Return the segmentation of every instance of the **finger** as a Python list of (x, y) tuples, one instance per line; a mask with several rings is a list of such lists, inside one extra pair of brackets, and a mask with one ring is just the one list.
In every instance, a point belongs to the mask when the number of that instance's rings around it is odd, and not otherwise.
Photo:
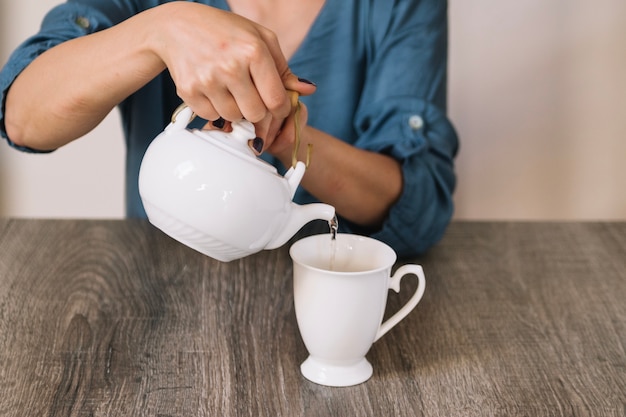
[(261, 99), (265, 107), (274, 117), (281, 118), (287, 117), (291, 108), (289, 99), (285, 88), (275, 68), (271, 63), (265, 62), (260, 63), (253, 63), (251, 66), (251, 76)]
[(243, 117), (250, 122), (255, 123), (262, 121), (268, 114), (268, 110), (265, 105), (254, 84), (248, 73), (238, 81), (234, 82), (229, 86), (231, 94), (233, 97)]
[(283, 53), (279, 43), (278, 38), (274, 32), (260, 25), (258, 29), (261, 37), (265, 43), (266, 47), (274, 62), (274, 67), (275, 67), (279, 77), (288, 76), (291, 72), (287, 61)]
[[(291, 116), (284, 120), (284, 123), (280, 127), (270, 147), (266, 144), (265, 151), (277, 156), (283, 160), (287, 158), (291, 161), (292, 155), (296, 140), (295, 112)], [(305, 104), (300, 104), (299, 120), (299, 128), (302, 134), (302, 130), (306, 126), (308, 119), (308, 112)]]
[[(214, 106), (221, 116), (229, 120), (236, 120), (243, 118), (251, 122), (257, 122), (263, 119), (268, 111), (265, 104), (256, 87), (250, 73), (250, 64), (236, 59), (226, 60), (221, 64), (221, 77), (219, 86), (207, 86), (207, 94), (210, 98)], [(251, 53), (252, 58), (265, 55), (267, 61), (267, 53), (263, 54)], [(266, 47), (261, 43), (259, 47), (263, 49)]]
[(272, 118), (267, 129), (267, 134), (263, 137), (267, 138), (267, 146), (270, 146), (276, 138), (282, 129), (286, 119), (283, 120)]
[(293, 118), (297, 102), (298, 94), (290, 91), (289, 95), (292, 96), (292, 109), (290, 115), (284, 119), (275, 118), (269, 112), (263, 120), (255, 124), (255, 130), (258, 136), (264, 138), (265, 142), (265, 149), (271, 147), (273, 142), (275, 141), (286, 123)]
[(282, 53), (276, 37), (274, 33), (261, 27), (259, 31), (264, 41), (265, 48), (261, 48), (257, 56), (252, 59), (250, 63), (250, 75), (266, 108), (274, 117), (281, 118), (287, 117), (290, 111), (289, 99), (281, 77), (282, 73), (289, 71), (286, 59)]
[(207, 121), (202, 128), (202, 130), (219, 130), (227, 133), (232, 131), (232, 126), (231, 122), (227, 121), (224, 119), (220, 117), (219, 119), (211, 121)]
[(193, 111), (197, 115), (206, 120), (216, 120), (220, 118), (220, 115), (216, 109), (215, 109), (210, 100), (208, 100), (206, 96), (201, 95), (197, 95), (183, 100)]
[(207, 96), (207, 98), (218, 113), (218, 118), (221, 117), (226, 120), (233, 121), (240, 120), (243, 116), (236, 101), (231, 92), (224, 88), (212, 89)]
[(225, 125), (226, 121), (221, 117), (211, 122), (211, 125), (217, 129), (223, 129)]
[(315, 83), (304, 78), (298, 77), (289, 70), (288, 73), (282, 76), (284, 86), (288, 90), (299, 92), (298, 93), (303, 96), (307, 96), (312, 94), (316, 91), (317, 87)]
[(264, 149), (264, 141), (260, 136), (259, 138), (258, 136), (253, 139), (249, 140), (249, 145), (252, 150), (258, 155), (261, 155)]
[(267, 147), (271, 146), (274, 139), (274, 137), (269, 135), (269, 129), (271, 124), (272, 118), (271, 114), (267, 113), (266, 117), (264, 117), (261, 121), (254, 123), (255, 132), (257, 137), (263, 139), (263, 146), (261, 150), (255, 149), (259, 154), (263, 152)]

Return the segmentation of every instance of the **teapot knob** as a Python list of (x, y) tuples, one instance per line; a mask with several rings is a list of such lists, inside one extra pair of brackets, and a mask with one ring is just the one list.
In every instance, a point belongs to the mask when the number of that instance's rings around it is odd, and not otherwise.
[(242, 118), (241, 120), (231, 123), (232, 127), (232, 131), (230, 134), (231, 138), (240, 142), (240, 144), (248, 146), (248, 141), (255, 138), (256, 136), (254, 125), (250, 122)]

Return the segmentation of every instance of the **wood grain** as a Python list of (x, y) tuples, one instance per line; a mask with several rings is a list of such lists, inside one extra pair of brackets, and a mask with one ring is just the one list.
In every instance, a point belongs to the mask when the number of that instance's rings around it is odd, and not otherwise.
[[(368, 356), (374, 367), (374, 377), (365, 383), (351, 388), (328, 388), (308, 382), (299, 374), (299, 364), (308, 356), (298, 333), (293, 307), (291, 266), (286, 247), (228, 263), (217, 262), (177, 243), (143, 221), (1, 219), (0, 224), (0, 416), (524, 416), (625, 416), (626, 408), (626, 223), (519, 223), (453, 222), (442, 242), (426, 255), (409, 261), (423, 264), (427, 280), (426, 294), (414, 312), (373, 346)], [(406, 294), (390, 294), (388, 315), (405, 300)], [(415, 285), (406, 279), (402, 287)]]

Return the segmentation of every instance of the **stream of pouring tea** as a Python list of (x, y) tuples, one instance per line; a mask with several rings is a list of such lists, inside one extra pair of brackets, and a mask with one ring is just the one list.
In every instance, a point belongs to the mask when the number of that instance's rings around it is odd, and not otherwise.
[(336, 253), (336, 239), (338, 228), (338, 220), (336, 214), (329, 222), (330, 231), (331, 235), (330, 254), (330, 261), (329, 268), (332, 272), (334, 270)]

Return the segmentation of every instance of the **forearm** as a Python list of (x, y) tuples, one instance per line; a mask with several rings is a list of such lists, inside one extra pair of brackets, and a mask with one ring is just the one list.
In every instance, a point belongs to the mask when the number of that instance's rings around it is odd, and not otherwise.
[(83, 135), (95, 127), (117, 104), (147, 83), (165, 68), (164, 63), (150, 50), (147, 33), (141, 28), (150, 28), (148, 20), (154, 25), (156, 17), (153, 8), (109, 29), (65, 42), (47, 51), (34, 60), (16, 79), (7, 93), (5, 118), (8, 135), (15, 144), (42, 150), (55, 149)]
[[(402, 170), (399, 162), (389, 156), (357, 148), (314, 128), (307, 126), (302, 130), (302, 138), (298, 159), (303, 161), (306, 159), (307, 145), (312, 144), (311, 160), (301, 185), (318, 199), (334, 206), (338, 214), (350, 221), (363, 226), (372, 227), (379, 227), (387, 215), (390, 208), (398, 199), (402, 191)], [(288, 167), (291, 163), (291, 153), (286, 148), (279, 157)]]

